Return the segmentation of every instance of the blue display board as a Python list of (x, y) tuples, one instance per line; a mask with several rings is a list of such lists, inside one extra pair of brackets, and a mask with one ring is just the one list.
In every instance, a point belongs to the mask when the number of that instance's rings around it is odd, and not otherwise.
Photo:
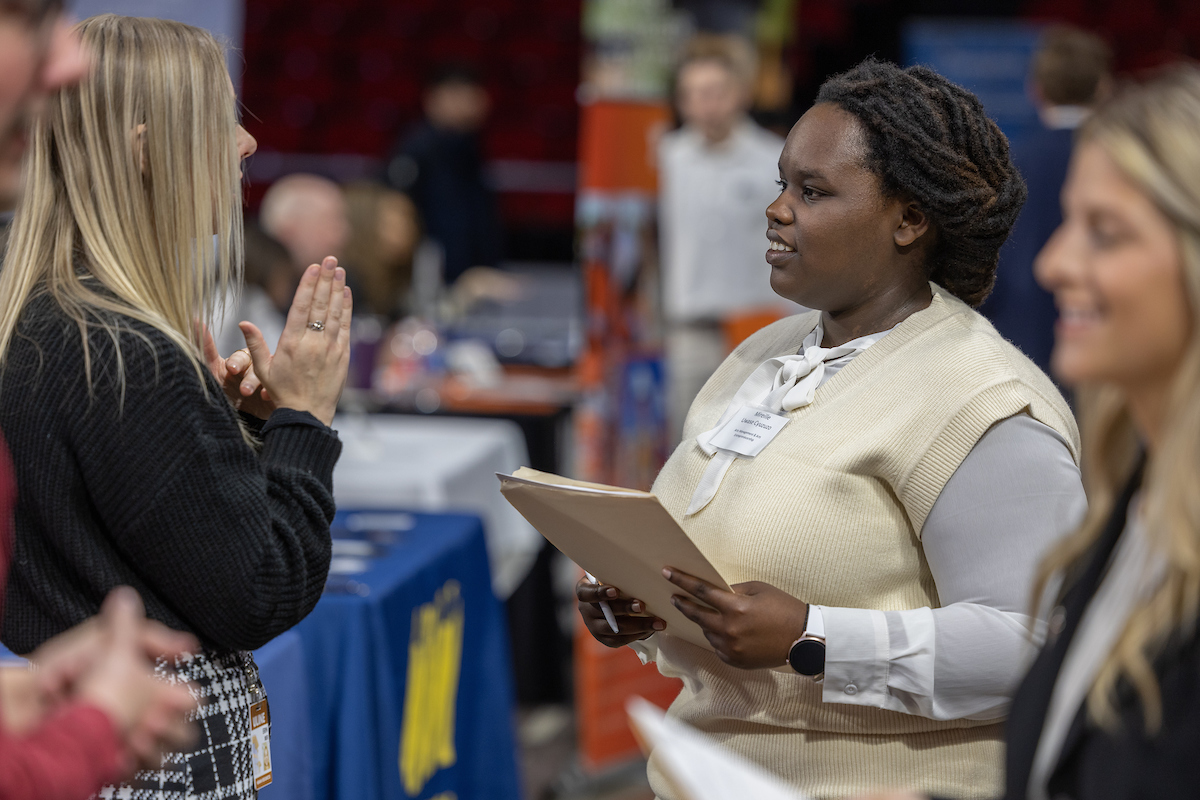
[(1042, 28), (1034, 23), (1000, 20), (947, 20), (917, 19), (906, 24), (903, 34), (904, 59), (907, 65), (921, 64), (932, 68), (952, 81), (974, 92), (981, 100), (987, 113), (1000, 127), (1013, 144), (1020, 142), (1039, 124), (1036, 110), (1026, 91), (1030, 62)]

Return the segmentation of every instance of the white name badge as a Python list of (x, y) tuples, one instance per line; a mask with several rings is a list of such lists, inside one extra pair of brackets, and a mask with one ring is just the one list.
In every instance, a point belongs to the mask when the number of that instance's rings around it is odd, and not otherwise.
[(709, 443), (715, 447), (748, 457), (757, 456), (790, 421), (788, 417), (773, 413), (754, 406), (742, 406), (739, 412), (714, 435)]

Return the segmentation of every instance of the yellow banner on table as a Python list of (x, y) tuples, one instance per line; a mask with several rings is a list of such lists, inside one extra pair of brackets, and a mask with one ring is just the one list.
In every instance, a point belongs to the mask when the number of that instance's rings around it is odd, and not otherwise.
[(439, 770), (456, 764), (455, 731), (456, 705), (460, 677), (463, 639), (464, 607), (460, 583), (450, 579), (437, 592), (433, 600), (413, 610), (399, 758), (399, 767), (405, 792), (410, 797), (417, 797), (428, 782)]

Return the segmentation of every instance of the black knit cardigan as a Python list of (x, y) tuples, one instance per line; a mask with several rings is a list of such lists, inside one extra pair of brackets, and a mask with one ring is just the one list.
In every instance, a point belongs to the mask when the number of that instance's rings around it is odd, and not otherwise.
[(252, 424), (263, 443), (258, 454), (245, 443), (235, 412), (208, 371), (203, 387), (188, 357), (160, 331), (132, 319), (118, 316), (124, 382), (118, 379), (116, 346), (107, 332), (96, 326), (88, 331), (92, 379), (89, 388), (79, 328), (45, 295), (27, 306), (0, 376), (0, 425), (14, 461), (18, 488), (15, 553), (4, 604), (2, 641), (17, 653), (28, 653), (47, 639), (95, 614), (106, 594), (117, 585), (129, 585), (141, 592), (149, 616), (175, 629), (193, 632), (211, 650), (255, 649), (300, 621), (318, 601), (330, 566), (333, 468), (341, 448), (336, 433), (307, 413), (280, 408), (265, 424)]

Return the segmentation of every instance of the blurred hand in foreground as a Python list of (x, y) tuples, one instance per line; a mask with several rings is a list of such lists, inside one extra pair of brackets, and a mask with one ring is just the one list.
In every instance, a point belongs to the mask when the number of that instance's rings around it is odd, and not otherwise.
[[(172, 659), (199, 648), (193, 636), (174, 631), (145, 618), (141, 599), (134, 590), (121, 586), (107, 597), (98, 616), (45, 643), (29, 657), (35, 668), (32, 684), (22, 691), (34, 694), (34, 700), (17, 703), (17, 710), (25, 709), (26, 717), (15, 721), (18, 728), (29, 729), (62, 704), (73, 701), (88, 703), (105, 712), (123, 739), (136, 767), (157, 767), (164, 752), (182, 749), (195, 739), (194, 725), (186, 721), (186, 715), (197, 707), (186, 685), (167, 683), (154, 675), (154, 659)], [(39, 712), (35, 715), (29, 713), (33, 707)]]

